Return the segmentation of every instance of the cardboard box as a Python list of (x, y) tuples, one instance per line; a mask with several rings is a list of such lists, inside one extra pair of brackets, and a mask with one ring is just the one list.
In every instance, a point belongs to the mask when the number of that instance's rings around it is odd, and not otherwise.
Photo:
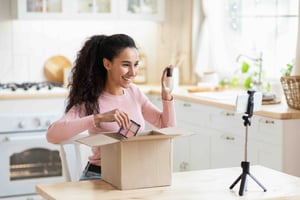
[(102, 179), (119, 189), (123, 190), (162, 186), (167, 186), (171, 185), (172, 179), (172, 138), (176, 136), (188, 134), (183, 131), (176, 128), (165, 128), (163, 129), (139, 132), (135, 137), (124, 139), (117, 133), (112, 133), (98, 134), (78, 139), (79, 142), (90, 146), (101, 146), (101, 157)]

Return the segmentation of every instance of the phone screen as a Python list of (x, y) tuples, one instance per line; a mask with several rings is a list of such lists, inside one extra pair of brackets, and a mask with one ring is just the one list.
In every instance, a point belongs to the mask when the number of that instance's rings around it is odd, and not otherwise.
[[(236, 112), (239, 113), (245, 113), (247, 111), (249, 96), (249, 94), (239, 94), (236, 99)], [(262, 101), (262, 93), (260, 92), (255, 92), (253, 95), (253, 112), (261, 109)]]

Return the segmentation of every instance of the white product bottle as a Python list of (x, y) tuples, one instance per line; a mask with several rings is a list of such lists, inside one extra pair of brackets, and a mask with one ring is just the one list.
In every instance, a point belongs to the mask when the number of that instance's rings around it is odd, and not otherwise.
[(173, 89), (173, 85), (174, 83), (173, 82), (172, 71), (173, 73), (172, 68), (167, 68), (167, 72), (166, 77), (167, 75), (166, 82), (166, 86), (169, 90), (170, 91), (174, 90)]

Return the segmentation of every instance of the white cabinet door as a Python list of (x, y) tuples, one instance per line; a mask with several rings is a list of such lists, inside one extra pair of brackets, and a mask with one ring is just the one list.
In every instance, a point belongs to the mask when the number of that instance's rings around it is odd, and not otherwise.
[(231, 133), (232, 132), (227, 132), (226, 130), (222, 131), (210, 130), (212, 131), (211, 142), (211, 168), (215, 168), (232, 167), (240, 166), (241, 161), (244, 161), (245, 157), (244, 156), (244, 138)]
[(132, 19), (147, 20), (151, 20), (162, 21), (164, 18), (164, 13), (165, 5), (164, 0), (146, 0), (148, 1), (142, 0), (121, 0), (119, 1), (120, 5), (120, 18), (123, 19)]
[(68, 18), (83, 19), (118, 19), (118, 17), (119, 5), (118, 0), (78, 0), (74, 1), (70, 0), (63, 0), (66, 1), (66, 7), (65, 11), (67, 12), (67, 16)]
[(202, 129), (197, 132), (189, 137), (189, 170), (193, 170), (208, 169), (210, 168), (210, 136), (208, 131), (204, 133), (202, 132), (206, 129)]
[(63, 17), (63, 10), (64, 4), (63, 0), (14, 0), (10, 3), (12, 3), (12, 13), (14, 17), (22, 19), (40, 19), (55, 18), (59, 17), (59, 18)]
[(211, 107), (209, 112), (210, 118), (208, 125), (211, 132), (211, 168), (233, 167), (240, 166), (241, 161), (245, 161), (245, 135), (246, 127), (244, 126), (244, 122), (242, 118), (242, 114), (237, 114), (233, 111), (212, 107)]
[(193, 170), (206, 169), (210, 168), (210, 141), (209, 131), (205, 127), (208, 121), (207, 107), (201, 105), (179, 100), (175, 100), (175, 105), (177, 121), (177, 127), (181, 128), (190, 132), (194, 134), (188, 136), (175, 138), (174, 141), (174, 152), (173, 167), (174, 171), (182, 171)]
[(245, 128), (243, 119), (242, 118), (242, 114), (238, 114), (233, 111), (214, 107), (209, 107), (209, 116), (210, 120), (208, 125), (211, 129), (221, 131), (226, 131), (224, 132), (238, 135), (243, 136), (245, 132)]
[(173, 170), (174, 172), (183, 171), (188, 171), (190, 167), (189, 160), (189, 136), (186, 136), (182, 137), (177, 137), (173, 139)]
[(260, 165), (277, 170), (282, 171), (282, 146), (259, 141), (253, 141), (253, 143), (250, 147), (251, 161), (250, 159), (251, 164), (256, 164)]
[(117, 19), (119, 9), (118, 4), (118, 0), (75, 0), (77, 1), (69, 0), (14, 0), (12, 4), (13, 13), (16, 18), (25, 19)]
[(251, 153), (252, 163), (257, 164), (271, 168), (277, 170), (282, 170), (283, 162), (282, 157), (283, 159), (283, 137), (284, 139), (283, 130), (283, 122), (282, 120), (267, 118), (268, 117), (253, 116), (252, 122), (252, 126), (249, 127), (249, 138), (251, 138), (255, 141), (251, 144), (249, 148), (250, 148), (249, 153)]

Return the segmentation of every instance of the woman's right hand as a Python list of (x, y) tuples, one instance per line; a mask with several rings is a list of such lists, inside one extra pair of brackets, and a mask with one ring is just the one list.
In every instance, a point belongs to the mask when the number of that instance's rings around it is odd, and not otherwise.
[(95, 114), (94, 116), (94, 120), (95, 124), (99, 124), (101, 122), (117, 122), (120, 127), (124, 128), (128, 128), (129, 126), (130, 120), (127, 114), (124, 112), (118, 109), (115, 109), (108, 112), (99, 114)]
[[(169, 67), (172, 72), (174, 68), (174, 66), (172, 65), (168, 65), (170, 66), (165, 67), (162, 74), (161, 81), (162, 90), (161, 91), (162, 99), (165, 100), (172, 100), (173, 98), (172, 94), (171, 96), (172, 89), (169, 88), (167, 84), (167, 71)], [(172, 82), (171, 84), (173, 84)]]

